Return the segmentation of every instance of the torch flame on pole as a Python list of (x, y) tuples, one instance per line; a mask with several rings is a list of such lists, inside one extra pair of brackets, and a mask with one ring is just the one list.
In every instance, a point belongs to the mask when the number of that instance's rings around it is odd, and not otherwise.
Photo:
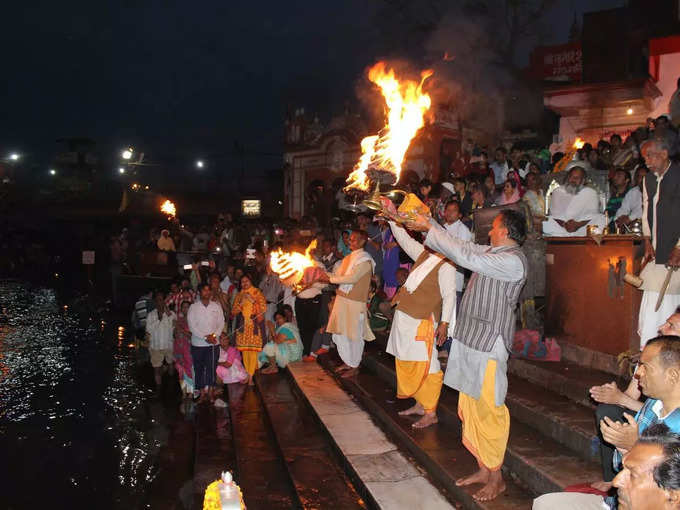
[(348, 185), (345, 189), (353, 189), (367, 190), (370, 183), (365, 171), (371, 166), (393, 173), (398, 181), (405, 154), (413, 138), (424, 124), (424, 116), (431, 106), (430, 96), (422, 91), (425, 80), (433, 74), (432, 70), (422, 71), (420, 82), (409, 80), (398, 80), (393, 69), (387, 67), (385, 62), (379, 62), (369, 69), (368, 78), (379, 87), (386, 103), (387, 124), (378, 134), (364, 138), (361, 143), (362, 155), (347, 180)]
[(160, 211), (174, 218), (176, 215), (176, 208), (174, 204), (174, 203), (169, 200), (165, 200), (165, 201), (161, 206)]
[(315, 265), (309, 253), (317, 247), (317, 242), (315, 238), (309, 245), (303, 254), (299, 252), (283, 252), (281, 248), (271, 253), (270, 257), (270, 266), (273, 271), (278, 274), (280, 279), (291, 286), (299, 283), (303, 276), (304, 270)]

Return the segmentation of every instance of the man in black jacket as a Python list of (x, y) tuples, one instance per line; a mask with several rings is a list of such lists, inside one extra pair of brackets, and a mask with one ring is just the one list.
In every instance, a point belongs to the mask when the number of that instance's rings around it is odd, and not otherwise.
[(669, 156), (673, 148), (673, 137), (656, 137), (643, 145), (642, 152), (648, 167), (651, 171), (645, 178), (643, 189), (643, 210), (642, 219), (645, 248), (645, 259), (649, 261), (640, 276), (643, 280), (642, 290), (644, 291), (640, 309), (638, 330), (642, 348), (649, 339), (656, 336), (658, 328), (674, 311), (680, 304), (680, 271), (674, 270), (660, 306), (655, 310), (663, 284), (670, 268), (680, 268), (680, 164), (671, 161)]

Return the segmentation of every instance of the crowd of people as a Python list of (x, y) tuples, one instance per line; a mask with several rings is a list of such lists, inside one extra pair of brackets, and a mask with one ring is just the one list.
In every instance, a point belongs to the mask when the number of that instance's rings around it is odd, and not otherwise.
[[(559, 493), (539, 497), (534, 508), (598, 508), (618, 493), (620, 505), (632, 508), (640, 490), (632, 474), (644, 462), (650, 500), (679, 489), (675, 477), (648, 474), (680, 463), (680, 451), (665, 448), (680, 441), (678, 385), (680, 370), (680, 283), (674, 275), (661, 306), (655, 307), (667, 269), (680, 267), (680, 166), (670, 159), (676, 153), (677, 135), (673, 127), (660, 117), (650, 126), (636, 131), (624, 142), (616, 135), (594, 147), (587, 144), (566, 159), (538, 154), (539, 160), (516, 149), (497, 149), (490, 164), (482, 151), (476, 160), (451, 161), (451, 173), (436, 185), (425, 178), (411, 185), (428, 215), (418, 209), (402, 221), (388, 200), (381, 215), (341, 199), (337, 202), (338, 218), (325, 224), (310, 216), (301, 221), (275, 225), (238, 223), (225, 213), (210, 227), (186, 228), (175, 219), (163, 229), (152, 229), (146, 243), (165, 255), (176, 276), (169, 287), (140, 297), (132, 319), (146, 340), (158, 384), (164, 370), (174, 371), (187, 398), (224, 405), (220, 395), (224, 383), (253, 384), (255, 373), (275, 373), (293, 361), (314, 362), (318, 356), (335, 348), (342, 363), (337, 370), (341, 377), (352, 377), (360, 367), (365, 343), (382, 334), (387, 336), (387, 352), (395, 357), (398, 398), (415, 398), (415, 404), (399, 414), (416, 417), (413, 428), (425, 428), (437, 424), (437, 406), (443, 384), (458, 390), (463, 443), (475, 456), (479, 469), (456, 482), (460, 485), (482, 484), (473, 497), (482, 501), (494, 499), (506, 489), (501, 473), (511, 422), (505, 400), (508, 385), (507, 364), (516, 326), (518, 300), (529, 271), (527, 259), (521, 248), (527, 236), (527, 214), (531, 214), (537, 232), (552, 236), (585, 235), (593, 226), (602, 233), (631, 231), (637, 221), (645, 246), (644, 292), (640, 312), (641, 357), (634, 380), (624, 393), (614, 383), (590, 389), (594, 400), (601, 403), (597, 414), (602, 444), (603, 480), (593, 484), (593, 494)], [(296, 285), (281, 281), (268, 262), (272, 250), (303, 251), (313, 238), (318, 242), (310, 266)], [(475, 244), (475, 210), (498, 205), (488, 236), (491, 246)], [(114, 273), (130, 260), (128, 230), (112, 238), (111, 250)], [(521, 201), (527, 205), (521, 209), (504, 207)], [(558, 165), (563, 171), (547, 173)]]

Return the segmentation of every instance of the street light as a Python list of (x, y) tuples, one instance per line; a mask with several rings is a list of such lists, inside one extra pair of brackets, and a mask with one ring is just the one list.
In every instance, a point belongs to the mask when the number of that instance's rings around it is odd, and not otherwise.
[(10, 160), (15, 161), (19, 160), (20, 157), (19, 154), (15, 153), (13, 153), (9, 156)]
[(127, 160), (131, 159), (131, 158), (133, 154), (133, 150), (132, 148), (128, 148), (123, 151), (121, 155), (123, 159)]
[(49, 174), (53, 176), (56, 175), (56, 170), (54, 169), (50, 169), (49, 172)]
[(198, 160), (196, 163), (197, 168), (203, 168), (204, 166), (204, 162), (202, 160)]
[(125, 172), (125, 168), (121, 167), (120, 166), (118, 170), (120, 174), (124, 174)]

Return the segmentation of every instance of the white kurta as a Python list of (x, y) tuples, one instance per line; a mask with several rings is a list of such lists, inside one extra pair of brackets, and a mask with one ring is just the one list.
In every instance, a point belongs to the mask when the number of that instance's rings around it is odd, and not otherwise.
[[(426, 342), (414, 340), (421, 320), (412, 317), (402, 311), (397, 310), (394, 316), (386, 351), (402, 361), (426, 361), (430, 358), (430, 373), (436, 373), (440, 369), (437, 357), (437, 350), (433, 348), (428, 357)], [(456, 289), (455, 284), (456, 271), (454, 266), (450, 264), (442, 264), (438, 270), (438, 280), (442, 301), (442, 318), (448, 318), (453, 315), (456, 303), (455, 296)], [(423, 245), (411, 238), (402, 227), (390, 221), (390, 226), (395, 239), (408, 256), (415, 260), (420, 256), (425, 249)]]
[[(550, 198), (550, 214), (547, 220), (543, 222), (543, 236), (586, 236), (587, 225), (597, 225), (601, 229), (605, 228), (606, 219), (605, 215), (599, 212), (600, 206), (598, 194), (593, 188), (587, 187), (582, 188), (575, 196), (565, 192), (563, 185), (554, 190)], [(555, 219), (565, 221), (572, 220), (579, 221), (590, 220), (588, 224), (571, 233), (557, 223)]]
[[(337, 295), (329, 317), (327, 329), (332, 335), (333, 341), (338, 349), (338, 353), (345, 364), (353, 368), (358, 367), (360, 363), (364, 347), (364, 340), (374, 340), (375, 338), (369, 326), (366, 302), (361, 302), (348, 299), (342, 295)], [(331, 283), (339, 285), (344, 292), (349, 292), (354, 284), (358, 282), (367, 273), (372, 272), (374, 267), (373, 259), (364, 250), (360, 249), (353, 252), (346, 257), (352, 257), (343, 274), (333, 273), (329, 278)]]
[[(680, 271), (675, 271), (665, 294), (664, 299), (658, 311), (654, 310), (667, 271), (664, 265), (650, 261), (639, 276), (643, 279), (643, 295), (640, 307), (638, 325), (638, 333), (640, 337), (640, 348), (644, 347), (647, 341), (658, 335), (658, 329), (677, 308), (680, 304)], [(661, 190), (661, 184), (665, 173), (661, 176), (657, 176), (657, 189), (651, 205), (649, 202), (646, 187), (643, 187), (642, 198), (643, 205), (642, 218), (643, 235), (651, 238), (652, 245), (656, 251), (657, 240), (656, 236), (657, 222), (656, 209)], [(648, 220), (648, 207), (653, 207), (652, 226)]]
[[(471, 232), (467, 226), (460, 220), (458, 220), (452, 224), (448, 224), (444, 225), (445, 230), (453, 237), (464, 241), (472, 241), (473, 237)], [(464, 273), (459, 268), (456, 272), (456, 292), (462, 292), (464, 285)]]
[(616, 211), (615, 219), (625, 215), (629, 217), (632, 220), (640, 219), (642, 216), (642, 192), (636, 185), (627, 192), (623, 199), (620, 208)]

